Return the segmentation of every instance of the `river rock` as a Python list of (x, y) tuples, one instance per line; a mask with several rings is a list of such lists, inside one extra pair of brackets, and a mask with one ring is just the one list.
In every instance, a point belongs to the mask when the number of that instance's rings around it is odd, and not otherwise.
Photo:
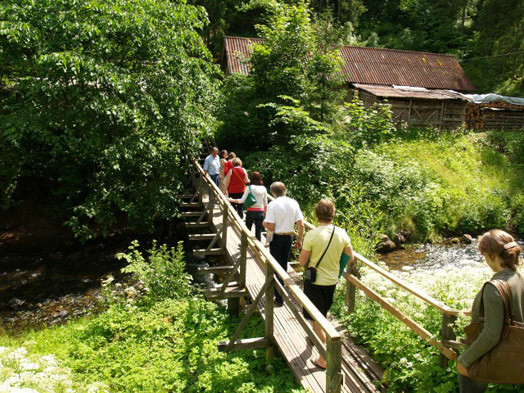
[(12, 298), (8, 303), (10, 307), (16, 309), (22, 306), (26, 303), (25, 301), (17, 298)]
[(406, 243), (406, 236), (402, 233), (395, 233), (394, 237), (394, 241), (397, 246), (398, 246), (402, 245)]
[(454, 238), (452, 238), (450, 242), (453, 244), (457, 244), (460, 243), (460, 238), (456, 237)]
[(467, 234), (463, 234), (461, 238), (460, 239), (462, 243), (467, 244), (471, 244), (473, 241), (473, 239), (471, 235)]
[(385, 253), (390, 252), (396, 249), (396, 244), (386, 235), (380, 235), (380, 240), (376, 248), (377, 251), (381, 253)]

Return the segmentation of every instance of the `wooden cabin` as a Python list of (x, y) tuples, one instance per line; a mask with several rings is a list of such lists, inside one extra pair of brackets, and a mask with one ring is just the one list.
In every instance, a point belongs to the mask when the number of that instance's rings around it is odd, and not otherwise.
[[(413, 126), (435, 126), (441, 128), (453, 128), (461, 125), (465, 122), (467, 98), (455, 92), (473, 92), (475, 88), (454, 56), (433, 53), (361, 47), (342, 46), (340, 50), (344, 65), (341, 71), (343, 79), (349, 92), (348, 99), (352, 99), (355, 91), (367, 106), (386, 101), (391, 105), (394, 120)], [(223, 66), (227, 75), (234, 73), (249, 75), (250, 69), (249, 59), (253, 43), (262, 43), (262, 39), (237, 37), (226, 37), (223, 58)]]

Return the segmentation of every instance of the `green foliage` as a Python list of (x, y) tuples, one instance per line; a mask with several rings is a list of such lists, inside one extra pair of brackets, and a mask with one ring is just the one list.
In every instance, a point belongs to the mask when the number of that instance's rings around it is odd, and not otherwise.
[[(71, 369), (76, 379), (87, 382), (98, 381), (106, 383), (112, 392), (142, 392), (146, 393), (177, 392), (267, 392), (300, 392), (297, 384), (282, 358), (276, 357), (272, 370), (265, 373), (265, 350), (228, 353), (218, 352), (218, 341), (228, 339), (239, 323), (239, 319), (232, 319), (217, 305), (199, 298), (187, 298), (181, 299), (168, 299), (148, 305), (135, 306), (115, 305), (101, 315), (88, 319), (77, 320), (67, 325), (30, 333), (18, 339), (0, 338), (2, 345), (22, 345), (31, 352), (45, 354), (52, 353), (61, 359), (62, 363)], [(251, 336), (263, 335), (263, 325), (255, 317), (246, 328), (245, 334)]]
[(127, 0), (115, 4), (110, 1), (37, 0), (33, 1), (9, 0), (0, 4), (0, 68), (2, 72), (0, 119), (0, 172), (2, 176), (2, 206), (31, 197), (43, 204), (60, 206), (67, 222), (77, 236), (85, 239), (124, 227), (140, 231), (152, 231), (155, 221), (176, 216), (176, 196), (181, 186), (187, 164), (186, 155), (195, 153), (199, 146), (197, 135), (209, 132), (213, 123), (211, 113), (217, 85), (213, 77), (217, 72), (197, 31), (205, 26), (205, 15), (202, 9), (187, 5), (184, 1), (152, 0), (145, 1)]
[(391, 107), (386, 104), (377, 104), (366, 108), (363, 102), (355, 99), (350, 103), (345, 103), (341, 115), (345, 120), (341, 128), (341, 137), (347, 137), (350, 143), (354, 148), (359, 149), (369, 146), (373, 146), (386, 141), (392, 138), (396, 131), (396, 127), (392, 120), (392, 114)]
[(233, 77), (231, 81), (227, 81), (222, 90), (223, 100), (218, 116), (222, 121), (217, 134), (218, 143), (236, 151), (269, 150), (274, 144), (285, 145), (293, 134), (297, 136), (309, 130), (306, 124), (302, 130), (298, 127), (301, 120), (294, 121), (294, 130), (288, 126), (289, 122), (282, 121), (283, 111), (292, 112), (303, 112), (292, 115), (297, 119), (310, 118), (314, 121), (325, 122), (331, 120), (338, 109), (337, 105), (342, 99), (343, 91), (337, 88), (341, 82), (338, 74), (341, 66), (341, 59), (336, 49), (319, 40), (314, 33), (308, 9), (303, 0), (294, 5), (277, 4), (266, 25), (257, 26), (261, 36), (265, 40), (264, 44), (254, 46), (250, 61), (252, 68), (251, 77)]
[[(26, 348), (35, 359), (37, 354), (53, 354), (67, 370), (63, 372), (69, 385), (82, 386), (91, 384), (89, 392), (106, 392), (101, 388), (106, 385), (111, 392), (137, 392), (152, 393), (185, 392), (189, 393), (212, 392), (260, 392), (269, 393), (302, 391), (282, 358), (277, 355), (270, 367), (266, 368), (265, 350), (240, 351), (227, 354), (218, 350), (218, 342), (229, 339), (240, 322), (240, 318), (233, 318), (217, 304), (205, 300), (199, 296), (191, 297), (189, 289), (189, 276), (184, 270), (183, 252), (180, 243), (177, 249), (153, 244), (146, 259), (137, 249), (138, 245), (136, 241), (130, 246), (130, 253), (118, 255), (130, 264), (123, 271), (132, 274), (138, 281), (126, 288), (120, 283), (112, 285), (111, 278), (103, 282), (104, 294), (110, 296), (107, 309), (98, 316), (69, 321), (67, 325), (25, 333), (19, 337), (0, 336), (0, 359), (3, 346)], [(264, 325), (255, 315), (248, 323), (243, 332), (248, 338), (264, 335)], [(148, 294), (143, 298), (137, 298), (141, 291)]]
[(168, 248), (166, 243), (158, 247), (155, 240), (150, 248), (147, 252), (147, 258), (138, 250), (139, 244), (135, 239), (129, 247), (129, 253), (118, 253), (116, 258), (125, 260), (128, 264), (121, 272), (133, 274), (136, 279), (140, 280), (147, 290), (149, 297), (153, 300), (159, 300), (167, 298), (175, 299), (184, 298), (190, 294), (190, 288), (191, 276), (185, 270), (185, 266), (183, 248), (182, 242), (179, 243), (176, 249), (174, 247)]

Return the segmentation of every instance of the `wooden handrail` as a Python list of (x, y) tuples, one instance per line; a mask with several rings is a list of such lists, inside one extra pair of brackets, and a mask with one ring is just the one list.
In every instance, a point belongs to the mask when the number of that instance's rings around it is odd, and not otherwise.
[[(460, 314), (467, 314), (471, 312), (464, 310), (456, 310), (435, 299), (430, 296), (423, 293), (419, 290), (411, 285), (396, 277), (360, 254), (354, 251), (354, 255), (357, 260), (386, 278), (419, 298), (426, 303), (444, 313), (449, 315), (456, 316)], [(315, 226), (309, 222), (304, 220), (305, 228), (309, 230), (315, 229)], [(267, 196), (270, 201), (275, 199), (271, 196)]]
[(421, 291), (400, 279), (391, 274), (384, 269), (377, 265), (358, 253), (354, 251), (355, 258), (360, 262), (385, 277), (405, 290), (411, 293), (426, 303), (444, 313), (451, 315), (458, 315), (459, 311), (451, 308), (439, 301), (421, 292)]
[[(368, 296), (377, 302), (385, 309), (402, 322), (409, 328), (427, 342), (438, 349), (442, 356), (450, 360), (456, 359), (457, 354), (453, 349), (446, 346), (442, 341), (438, 341), (430, 332), (405, 315), (383, 298), (371, 289), (365, 286), (360, 280), (345, 271), (343, 274), (347, 281), (364, 292)], [(472, 312), (465, 310), (457, 310), (452, 308), (424, 293), (418, 289), (398, 278), (360, 254), (354, 251), (355, 259), (376, 272), (393, 283), (417, 297), (427, 304), (437, 309), (443, 314), (443, 319), (446, 315), (452, 318), (461, 314), (470, 315)], [(307, 230), (315, 229), (315, 226), (309, 222), (304, 220), (304, 225)], [(273, 201), (275, 198), (268, 196), (269, 200)]]
[(320, 312), (313, 304), (296, 283), (274, 258), (262, 243), (255, 238), (250, 230), (246, 226), (238, 214), (229, 203), (224, 204), (220, 202), (227, 202), (226, 198), (222, 192), (212, 180), (206, 175), (198, 162), (193, 160), (194, 165), (214, 195), (219, 201), (219, 206), (226, 206), (227, 212), (233, 219), (231, 221), (240, 232), (246, 234), (248, 238), (248, 243), (251, 249), (256, 251), (262, 262), (269, 264), (277, 275), (282, 279), (285, 285), (294, 296), (301, 306), (305, 308), (315, 321), (317, 321), (326, 334), (327, 338), (333, 340), (341, 340), (341, 335), (335, 328)]
[(344, 275), (347, 280), (353, 284), (367, 295), (378, 303), (385, 309), (402, 322), (409, 328), (427, 342), (435, 347), (447, 358), (451, 360), (455, 360), (457, 355), (455, 351), (447, 347), (441, 342), (436, 340), (435, 336), (413, 320), (407, 316), (385, 299), (375, 292), (363, 284), (360, 280), (348, 273), (344, 272)]

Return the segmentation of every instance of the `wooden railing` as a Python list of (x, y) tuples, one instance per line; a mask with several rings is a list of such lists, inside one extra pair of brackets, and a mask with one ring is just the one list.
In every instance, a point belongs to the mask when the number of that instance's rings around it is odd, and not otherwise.
[[(351, 313), (355, 311), (356, 291), (357, 287), (370, 298), (376, 302), (428, 343), (436, 348), (441, 354), (440, 361), (441, 367), (447, 367), (447, 360), (455, 360), (457, 356), (456, 350), (461, 343), (456, 342), (456, 336), (453, 329), (453, 325), (459, 314), (469, 315), (470, 311), (458, 310), (454, 309), (420, 291), (420, 290), (398, 278), (360, 254), (354, 251), (355, 261), (373, 270), (392, 283), (416, 297), (420, 299), (428, 305), (438, 310), (442, 315), (442, 319), (440, 336), (440, 340), (433, 334), (411, 318), (403, 313), (397, 308), (383, 297), (360, 281), (360, 276), (355, 267), (348, 266), (343, 275), (347, 282), (346, 289), (345, 304), (347, 313)], [(305, 230), (311, 230), (316, 227), (305, 220)], [(270, 195), (268, 200), (275, 200)]]
[[(203, 188), (205, 184), (209, 191), (209, 199), (206, 207), (209, 221), (212, 219), (216, 202), (220, 208), (223, 219), (221, 231), (216, 235), (221, 235), (221, 245), (224, 250), (227, 245), (227, 228), (232, 226), (240, 235), (241, 241), (240, 256), (217, 292), (223, 296), (235, 298), (235, 294), (228, 294), (228, 289), (232, 279), (238, 275), (238, 285), (242, 290), (246, 286), (246, 265), (248, 248), (256, 258), (257, 262), (265, 268), (265, 281), (230, 340), (223, 349), (227, 350), (271, 347), (275, 344), (274, 331), (274, 289), (276, 285), (286, 304), (294, 315), (311, 341), (318, 351), (327, 360), (326, 377), (326, 393), (336, 393), (340, 392), (342, 380), (341, 363), (342, 355), (342, 347), (341, 336), (335, 328), (320, 312), (303, 292), (299, 286), (273, 257), (262, 243), (258, 241), (229, 203), (224, 195), (212, 180), (206, 175), (198, 162), (194, 159), (193, 164), (195, 169), (193, 182), (197, 188), (200, 202), (202, 203)], [(259, 338), (238, 340), (238, 337), (257, 307), (263, 297), (265, 301), (264, 311), (265, 335)], [(319, 325), (326, 335), (326, 345), (322, 342), (302, 315), (302, 307), (306, 310)], [(285, 288), (276, 280), (275, 275), (283, 280)], [(210, 251), (213, 244), (209, 244)]]

